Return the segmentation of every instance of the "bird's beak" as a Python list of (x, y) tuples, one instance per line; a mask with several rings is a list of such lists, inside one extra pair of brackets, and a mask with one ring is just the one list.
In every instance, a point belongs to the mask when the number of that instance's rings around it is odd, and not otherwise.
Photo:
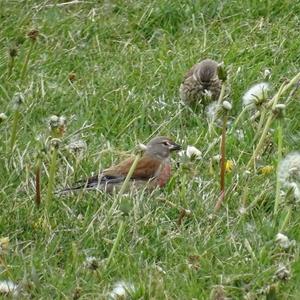
[(179, 144), (173, 143), (169, 146), (169, 150), (172, 151), (177, 151), (182, 149), (182, 148)]

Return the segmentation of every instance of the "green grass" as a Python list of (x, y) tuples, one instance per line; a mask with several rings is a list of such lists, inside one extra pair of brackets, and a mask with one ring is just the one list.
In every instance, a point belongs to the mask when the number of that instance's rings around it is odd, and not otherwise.
[[(184, 146), (194, 145), (204, 153), (212, 142), (205, 117), (180, 106), (178, 89), (184, 73), (198, 60), (208, 57), (225, 62), (229, 74), (230, 98), (233, 104), (232, 117), (236, 117), (241, 110), (241, 96), (252, 84), (263, 80), (263, 69), (270, 69), (272, 73), (271, 81), (275, 92), (286, 78), (290, 79), (299, 72), (300, 56), (299, 23), (300, 1), (171, 1), (161, 0), (147, 1), (89, 1), (61, 6), (46, 6), (60, 1), (14, 1), (3, 0), (0, 4), (0, 108), (8, 117), (0, 126), (0, 237), (10, 237), (9, 251), (1, 256), (8, 266), (0, 265), (0, 280), (9, 279), (22, 285), (22, 299), (73, 299), (76, 290), (80, 295), (80, 299), (105, 299), (116, 280), (131, 281), (137, 289), (132, 299), (208, 299), (216, 285), (223, 285), (226, 296), (232, 299), (271, 299), (271, 293), (261, 292), (274, 285), (277, 299), (300, 299), (299, 226), (299, 207), (293, 206), (292, 214), (284, 232), (290, 239), (296, 240), (296, 246), (284, 251), (277, 246), (275, 239), (281, 223), (292, 204), (287, 201), (281, 203), (278, 219), (273, 214), (276, 186), (276, 172), (265, 176), (253, 170), (247, 183), (249, 190), (248, 195), (243, 199), (246, 182), (244, 171), (253, 151), (251, 145), (255, 132), (247, 118), (240, 128), (244, 130), (245, 138), (239, 142), (234, 134), (227, 136), (227, 158), (236, 161), (243, 151), (243, 156), (232, 172), (226, 175), (226, 186), (230, 188), (226, 202), (216, 217), (211, 215), (219, 194), (219, 166), (211, 160), (219, 151), (219, 145), (215, 145), (203, 160), (191, 161), (173, 157), (174, 176), (165, 189), (151, 194), (142, 193), (124, 197), (122, 204), (110, 218), (108, 212), (115, 197), (94, 193), (63, 197), (55, 196), (45, 210), (50, 159), (48, 120), (52, 114), (67, 116), (67, 129), (59, 149), (55, 185), (58, 189), (118, 161), (127, 152), (132, 152), (136, 144), (147, 140), (153, 133), (171, 136)], [(295, 92), (283, 123), (283, 156), (291, 151), (299, 150), (300, 138), (300, 125), (299, 92)], [(34, 174), (37, 157), (42, 157), (42, 204), (39, 209), (35, 206)], [(78, 136), (89, 145), (83, 157), (75, 157), (65, 148), (72, 139), (71, 135), (80, 129)], [(275, 130), (270, 136), (271, 151), (263, 155), (259, 161), (260, 165), (277, 165), (277, 138)], [(18, 91), (24, 95), (24, 103), (20, 105), (16, 138), (12, 152), (10, 148), (15, 113), (12, 98)], [(26, 34), (32, 29), (39, 29), (39, 36), (32, 50), (24, 79), (21, 79), (24, 64), (31, 42)], [(124, 222), (124, 230), (108, 268), (104, 266), (113, 245), (121, 222)], [(274, 276), (280, 262), (290, 269), (290, 278), (283, 282)], [(96, 272), (83, 267), (87, 256), (96, 256), (100, 265)], [(8, 52), (11, 47), (17, 47), (18, 52), (10, 77)], [(184, 219), (182, 226), (176, 226), (181, 208), (191, 209), (191, 216)], [(239, 213), (243, 201), (250, 206), (245, 215)], [(68, 79), (70, 73), (77, 74), (72, 84)], [(192, 256), (196, 256), (194, 266), (187, 263)], [(285, 103), (286, 93), (279, 102)], [(272, 129), (276, 129), (276, 123), (272, 122)]]

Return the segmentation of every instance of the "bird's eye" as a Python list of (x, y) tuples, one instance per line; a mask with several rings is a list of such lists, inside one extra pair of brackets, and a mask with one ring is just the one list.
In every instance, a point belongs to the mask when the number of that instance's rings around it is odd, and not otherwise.
[(170, 143), (168, 141), (164, 141), (163, 144), (163, 145), (168, 146), (170, 146)]

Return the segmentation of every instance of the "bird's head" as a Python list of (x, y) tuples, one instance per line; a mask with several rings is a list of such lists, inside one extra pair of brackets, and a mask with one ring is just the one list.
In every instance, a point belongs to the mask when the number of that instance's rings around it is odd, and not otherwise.
[(181, 146), (177, 144), (167, 137), (161, 136), (151, 139), (149, 142), (144, 148), (145, 152), (145, 154), (153, 156), (156, 158), (160, 159), (164, 159), (168, 158), (171, 152), (181, 150)]
[(210, 85), (212, 80), (214, 80), (217, 75), (217, 71), (218, 65), (216, 61), (209, 59), (205, 59), (199, 63), (199, 67), (195, 69), (194, 78), (201, 83), (204, 87), (204, 89), (210, 88), (209, 87)]

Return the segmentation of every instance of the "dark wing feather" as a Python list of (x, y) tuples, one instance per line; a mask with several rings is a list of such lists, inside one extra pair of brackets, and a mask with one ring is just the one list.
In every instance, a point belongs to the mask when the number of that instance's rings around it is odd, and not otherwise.
[(100, 174), (88, 178), (84, 180), (81, 180), (75, 183), (76, 184), (72, 187), (61, 190), (57, 193), (61, 193), (73, 191), (84, 189), (91, 189), (99, 187), (100, 185), (117, 184), (122, 182), (125, 178), (124, 176), (113, 176)]

